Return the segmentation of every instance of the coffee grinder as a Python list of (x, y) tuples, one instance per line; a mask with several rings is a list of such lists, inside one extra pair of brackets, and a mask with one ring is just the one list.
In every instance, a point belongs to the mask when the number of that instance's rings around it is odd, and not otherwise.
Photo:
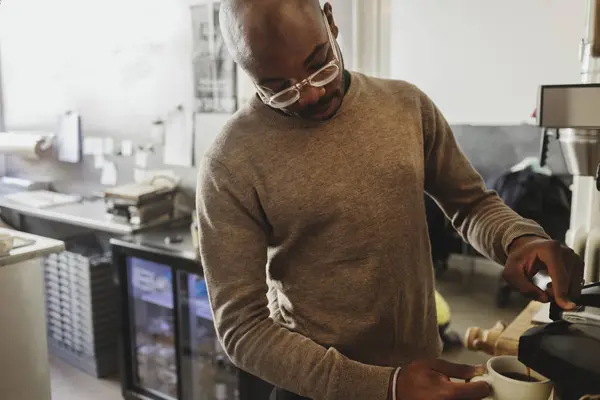
[(540, 162), (544, 164), (549, 140), (553, 137), (558, 140), (569, 171), (573, 178), (570, 228), (566, 236), (567, 243), (585, 262), (584, 281), (581, 296), (575, 300), (578, 307), (573, 311), (563, 311), (555, 304), (551, 304), (550, 313), (551, 324), (531, 328), (520, 338), (518, 357), (521, 362), (555, 382), (555, 399), (566, 400), (600, 399), (600, 282), (600, 197), (600, 0), (589, 0), (586, 37), (582, 42), (580, 52), (582, 65), (581, 84), (542, 86), (539, 93), (537, 119), (543, 133)]

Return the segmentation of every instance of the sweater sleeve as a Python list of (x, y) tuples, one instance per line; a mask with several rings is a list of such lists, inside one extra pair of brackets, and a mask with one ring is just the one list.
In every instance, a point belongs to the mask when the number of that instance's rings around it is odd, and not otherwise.
[(534, 221), (522, 218), (505, 204), (495, 191), (487, 189), (482, 178), (473, 167), (460, 148), (448, 123), (433, 102), (424, 93), (419, 93), (425, 148), (425, 191), (435, 199), (460, 235), (484, 256), (501, 264), (506, 262), (508, 247), (516, 238), (527, 235), (532, 235), (549, 238), (542, 228)]
[(309, 338), (293, 332), (274, 322), (269, 316), (269, 299), (274, 304), (273, 293), (267, 296), (266, 271), (269, 225), (263, 213), (257, 194), (248, 181), (234, 174), (220, 162), (206, 157), (198, 179), (197, 206), (201, 260), (218, 337), (228, 355), (237, 367), (272, 384), (303, 396), (318, 400), (386, 400), (388, 396), (388, 387), (393, 369), (363, 364), (349, 359), (333, 348), (326, 349)]

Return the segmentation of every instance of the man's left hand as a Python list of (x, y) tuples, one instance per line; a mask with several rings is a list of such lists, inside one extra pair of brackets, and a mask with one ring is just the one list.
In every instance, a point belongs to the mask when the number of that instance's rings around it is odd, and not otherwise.
[[(517, 239), (511, 244), (508, 250), (508, 256), (503, 275), (505, 280), (525, 295), (541, 302), (547, 302), (553, 299), (563, 310), (571, 310), (577, 306), (572, 302), (580, 296), (582, 286), (584, 265), (582, 260), (573, 250), (557, 241), (531, 236), (526, 236)], [(542, 270), (546, 270), (552, 281), (545, 291), (533, 284), (533, 277)]]

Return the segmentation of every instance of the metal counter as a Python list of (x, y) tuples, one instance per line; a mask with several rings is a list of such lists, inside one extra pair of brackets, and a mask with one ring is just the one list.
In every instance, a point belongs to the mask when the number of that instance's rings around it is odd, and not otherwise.
[(45, 208), (35, 208), (12, 201), (4, 199), (0, 197), (0, 209), (4, 208), (25, 216), (29, 216), (51, 221), (92, 229), (118, 235), (126, 235), (167, 224), (172, 221), (162, 220), (143, 225), (137, 226), (122, 222), (112, 221), (106, 214), (104, 200), (100, 198), (91, 200), (85, 199), (77, 203), (61, 205)]
[(156, 254), (161, 255), (184, 259), (194, 262), (199, 261), (194, 246), (189, 224), (184, 225), (178, 224), (174, 224), (160, 229), (151, 230), (118, 238), (111, 238), (110, 244), (124, 247)]

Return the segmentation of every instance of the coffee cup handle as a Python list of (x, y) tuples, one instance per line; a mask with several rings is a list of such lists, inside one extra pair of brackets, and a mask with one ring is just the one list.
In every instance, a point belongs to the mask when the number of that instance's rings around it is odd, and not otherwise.
[[(470, 382), (484, 382), (488, 383), (488, 385), (492, 386), (493, 381), (492, 377), (486, 374), (483, 375), (477, 376), (476, 376), (470, 379)], [(489, 396), (491, 397), (487, 397), (484, 399), (482, 400), (494, 400), (493, 396)]]

